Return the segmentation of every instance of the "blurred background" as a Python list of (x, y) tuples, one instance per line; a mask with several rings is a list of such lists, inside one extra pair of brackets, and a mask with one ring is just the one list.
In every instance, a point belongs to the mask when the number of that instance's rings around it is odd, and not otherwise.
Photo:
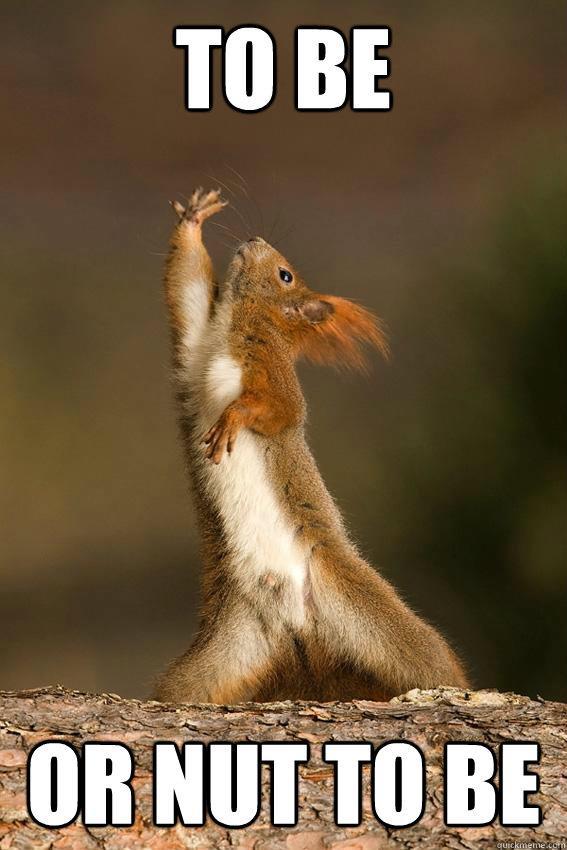
[[(389, 329), (393, 356), (388, 366), (376, 358), (369, 378), (304, 367), (302, 373), (310, 408), (309, 436), (322, 472), (362, 550), (420, 612), (444, 631), (465, 657), (475, 684), (567, 700), (567, 254), (566, 53), (564, 3), (492, 2), (287, 2), (183, 2), (59, 0), (58, 4), (3, 2), (1, 115), (0, 436), (1, 611), (0, 688), (23, 688), (58, 682), (76, 688), (144, 697), (156, 672), (191, 643), (197, 609), (200, 566), (196, 530), (185, 480), (168, 377), (168, 341), (160, 278), (172, 217), (166, 201), (199, 185), (226, 184), (234, 207), (221, 219), (240, 239), (257, 232), (272, 237), (314, 288), (356, 298), (382, 315)], [(296, 113), (293, 108), (293, 30), (299, 23), (340, 27), (371, 23), (391, 26), (392, 113)], [(212, 24), (230, 27), (252, 21), (270, 29), (278, 43), (278, 95), (272, 107), (257, 115), (237, 114), (223, 103), (216, 55), (213, 112), (189, 114), (183, 106), (183, 52), (171, 46), (174, 25)], [(209, 246), (221, 270), (231, 251), (228, 232), (209, 226)]]

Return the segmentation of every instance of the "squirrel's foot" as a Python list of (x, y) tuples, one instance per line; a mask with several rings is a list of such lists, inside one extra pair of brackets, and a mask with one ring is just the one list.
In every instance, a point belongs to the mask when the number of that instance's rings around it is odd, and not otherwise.
[(216, 464), (220, 463), (225, 451), (230, 454), (233, 448), (236, 438), (238, 432), (242, 426), (241, 418), (236, 407), (229, 405), (215, 424), (204, 436), (203, 440), (207, 447), (205, 451), (205, 456)]
[(184, 221), (201, 226), (204, 221), (224, 208), (228, 202), (221, 198), (221, 189), (212, 190), (206, 193), (202, 188), (197, 188), (193, 193), (186, 207), (177, 200), (169, 202), (177, 216), (180, 223)]

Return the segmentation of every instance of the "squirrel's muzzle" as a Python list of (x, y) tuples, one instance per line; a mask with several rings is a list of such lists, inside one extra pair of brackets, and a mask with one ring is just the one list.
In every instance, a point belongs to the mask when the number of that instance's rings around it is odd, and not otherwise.
[(242, 243), (236, 251), (236, 255), (244, 259), (247, 257), (254, 257), (264, 252), (260, 249), (269, 248), (268, 244), (261, 236), (255, 236)]

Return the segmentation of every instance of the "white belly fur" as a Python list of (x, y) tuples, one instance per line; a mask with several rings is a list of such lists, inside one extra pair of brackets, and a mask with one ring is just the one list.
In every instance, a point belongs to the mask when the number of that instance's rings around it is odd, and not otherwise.
[[(230, 455), (225, 454), (218, 465), (205, 458), (203, 444), (199, 448), (199, 467), (196, 471), (202, 485), (218, 511), (230, 551), (231, 568), (243, 589), (252, 591), (267, 574), (284, 580), (286, 591), (285, 617), (300, 625), (304, 617), (304, 586), (307, 568), (307, 551), (295, 538), (294, 529), (282, 512), (266, 470), (263, 441), (249, 429), (241, 429)], [(207, 331), (202, 342), (188, 362), (186, 376), (193, 385), (192, 409), (196, 414), (195, 439), (201, 443), (203, 434), (211, 427), (228, 404), (241, 394), (241, 368), (228, 351), (226, 344), (227, 318), (220, 309)]]

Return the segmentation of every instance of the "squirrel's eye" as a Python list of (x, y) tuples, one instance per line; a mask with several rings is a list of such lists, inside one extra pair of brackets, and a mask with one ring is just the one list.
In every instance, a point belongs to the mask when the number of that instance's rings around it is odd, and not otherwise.
[(279, 270), (279, 274), (282, 281), (287, 284), (291, 283), (293, 280), (293, 275), (287, 269), (281, 268)]

